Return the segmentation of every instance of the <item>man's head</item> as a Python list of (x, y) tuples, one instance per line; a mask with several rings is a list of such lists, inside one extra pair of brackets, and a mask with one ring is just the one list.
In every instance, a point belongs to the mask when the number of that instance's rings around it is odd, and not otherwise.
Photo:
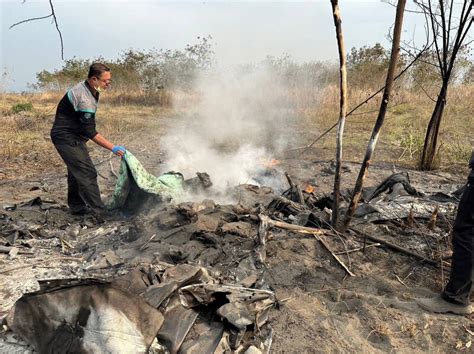
[(89, 67), (88, 80), (89, 83), (96, 91), (101, 92), (105, 90), (110, 86), (111, 82), (111, 76), (110, 69), (105, 65), (101, 63), (94, 63)]

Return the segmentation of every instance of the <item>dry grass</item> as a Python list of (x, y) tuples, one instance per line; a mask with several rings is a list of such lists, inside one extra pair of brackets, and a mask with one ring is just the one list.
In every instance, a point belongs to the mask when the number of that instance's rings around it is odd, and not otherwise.
[[(405, 165), (409, 167), (416, 167), (422, 150), (426, 128), (435, 104), (423, 93), (397, 89), (392, 98), (375, 153), (375, 159)], [(465, 86), (452, 87), (449, 95), (439, 135), (440, 167), (444, 168), (453, 164), (465, 165), (471, 154), (472, 127), (474, 126), (474, 106), (470, 103), (474, 93), (474, 86)], [(380, 95), (359, 109), (347, 119), (344, 138), (344, 159), (357, 162), (362, 160), (378, 111), (380, 100)], [(322, 94), (324, 98), (317, 109), (306, 109), (300, 111), (317, 135), (333, 125), (337, 121), (338, 113), (338, 93), (336, 88), (326, 88)], [(349, 93), (349, 108), (353, 107), (364, 100), (371, 93), (360, 91)], [(335, 147), (335, 131), (320, 142), (320, 146), (331, 154)]]
[[(28, 177), (49, 170), (53, 167), (62, 166), (62, 163), (50, 140), (49, 136), (54, 117), (57, 104), (64, 94), (57, 91), (37, 94), (1, 94), (0, 99), (0, 108), (2, 127), (0, 131), (0, 146), (2, 147), (0, 155), (0, 177), (10, 179), (19, 178), (18, 171), (22, 171), (20, 177)], [(116, 102), (124, 102), (120, 97), (119, 93), (105, 94), (98, 113), (98, 131), (112, 141), (124, 144), (140, 134), (148, 132), (150, 127), (156, 127), (156, 120), (165, 115), (172, 114), (172, 110), (168, 104), (164, 105), (142, 104), (145, 97), (139, 94), (135, 95), (133, 103), (121, 104)], [(33, 109), (13, 114), (12, 107), (24, 103), (31, 103)], [(94, 154), (95, 147), (91, 145)]]
[[(2, 118), (2, 128), (0, 132), (0, 170), (10, 178), (18, 178), (16, 174), (10, 173), (21, 165), (25, 176), (38, 173), (51, 167), (62, 165), (49, 139), (49, 133), (54, 117), (56, 106), (64, 93), (58, 92), (47, 92), (36, 94), (1, 94), (0, 99), (0, 111)], [(150, 137), (151, 127), (156, 138), (158, 122), (162, 117), (177, 114), (172, 107), (174, 100), (181, 108), (186, 101), (190, 108), (200, 97), (183, 92), (159, 92), (154, 95), (145, 95), (139, 92), (125, 93), (112, 91), (103, 96), (98, 114), (98, 130), (110, 140), (126, 144), (133, 138), (143, 136), (145, 140)], [(397, 89), (394, 94), (379, 141), (374, 158), (378, 161), (385, 161), (415, 167), (420, 155), (426, 127), (434, 104), (424, 93)], [(470, 155), (474, 108), (470, 103), (474, 94), (474, 86), (459, 86), (451, 88), (440, 134), (440, 166), (444, 167), (456, 164), (465, 164)], [(330, 86), (320, 90), (289, 92), (289, 98), (305, 126), (316, 137), (337, 121), (339, 100), (337, 87)], [(345, 130), (344, 145), (344, 160), (361, 161), (377, 114), (380, 96), (362, 107), (348, 119)], [(324, 158), (332, 158), (335, 146), (334, 131), (317, 144)], [(354, 106), (369, 96), (371, 92), (359, 90), (349, 92), (349, 107)], [(31, 110), (13, 114), (12, 106), (26, 103), (33, 105)]]

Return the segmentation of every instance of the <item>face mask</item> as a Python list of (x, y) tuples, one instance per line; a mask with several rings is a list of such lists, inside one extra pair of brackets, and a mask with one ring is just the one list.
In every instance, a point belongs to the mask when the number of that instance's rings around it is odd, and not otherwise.
[(105, 91), (106, 90), (102, 88), (98, 86), (99, 87), (94, 87), (95, 90), (100, 93)]

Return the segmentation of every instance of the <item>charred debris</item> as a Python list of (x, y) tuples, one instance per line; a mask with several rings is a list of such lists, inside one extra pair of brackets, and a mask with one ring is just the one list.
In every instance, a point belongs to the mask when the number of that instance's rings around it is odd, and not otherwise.
[[(332, 195), (316, 193), (311, 186), (299, 185), (288, 175), (270, 166), (254, 179), (278, 175), (288, 188), (279, 194), (269, 187), (246, 184), (235, 187), (230, 193), (236, 203), (220, 205), (209, 199), (193, 202), (172, 203), (150, 195), (139, 204), (135, 203), (122, 215), (97, 226), (86, 220), (72, 219), (57, 202), (36, 197), (24, 203), (3, 206), (0, 223), (0, 252), (11, 261), (0, 270), (4, 302), (0, 312), (7, 330), (12, 331), (38, 352), (105, 349), (120, 352), (134, 351), (168, 353), (232, 352), (243, 353), (269, 353), (273, 334), (267, 313), (285, 303), (277, 299), (267, 280), (267, 246), (271, 241), (292, 238), (316, 238), (341, 274), (341, 279), (359, 275), (352, 270), (351, 257), (355, 252), (370, 252), (371, 247), (384, 247), (402, 253), (445, 272), (449, 269), (449, 241), (450, 224), (460, 192), (453, 187), (422, 192), (413, 187), (407, 173), (395, 173), (378, 186), (365, 189), (350, 230), (342, 234), (331, 227)], [(206, 174), (198, 174), (196, 178), (187, 181), (188, 188), (203, 190), (212, 186), (211, 178)], [(350, 191), (342, 191), (342, 213), (348, 204)], [(48, 264), (50, 272), (39, 271)], [(32, 268), (29, 277), (23, 272)]]

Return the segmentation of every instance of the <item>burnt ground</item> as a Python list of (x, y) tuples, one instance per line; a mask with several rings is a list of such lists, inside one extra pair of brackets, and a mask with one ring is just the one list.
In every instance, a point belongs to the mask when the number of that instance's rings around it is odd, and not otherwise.
[[(255, 270), (245, 263), (255, 248), (259, 223), (257, 214), (265, 210), (274, 218), (289, 221), (287, 214), (264, 209), (277, 194), (266, 188), (239, 186), (240, 205), (218, 205), (212, 202), (182, 204), (178, 207), (162, 204), (148, 204), (144, 212), (137, 216), (118, 216), (99, 226), (90, 219), (70, 216), (65, 206), (66, 180), (62, 167), (28, 180), (20, 177), (0, 182), (0, 202), (5, 207), (41, 197), (41, 205), (27, 205), (11, 210), (1, 210), (3, 230), (14, 223), (17, 229), (15, 245), (20, 252), (0, 254), (0, 279), (3, 299), (0, 311), (3, 317), (20, 295), (35, 288), (35, 280), (79, 276), (97, 268), (107, 273), (107, 267), (127, 263), (131, 265), (158, 262), (199, 264), (216, 270), (224, 283), (235, 283), (254, 273), (260, 278), (253, 285), (263, 282), (275, 291), (280, 304), (270, 312), (270, 323), (274, 331), (272, 352), (412, 352), (435, 352), (470, 351), (473, 330), (473, 317), (429, 314), (417, 306), (415, 298), (434, 295), (440, 290), (449, 270), (449, 259), (444, 264), (444, 269), (381, 245), (339, 256), (356, 276), (349, 276), (313, 235), (286, 231), (276, 227), (269, 227), (265, 263)], [(358, 230), (339, 237), (334, 235), (321, 236), (336, 254), (363, 246), (363, 232), (378, 237), (435, 260), (449, 256), (449, 234), (455, 210), (447, 208), (440, 211), (434, 225), (430, 225), (430, 215), (416, 215), (412, 218), (400, 218), (357, 220), (353, 227)], [(308, 184), (316, 188), (310, 198), (319, 198), (331, 190), (333, 182), (330, 161), (305, 159), (286, 159), (277, 167), (281, 171), (289, 171), (294, 182), (305, 188)], [(428, 173), (409, 171), (412, 186), (426, 194), (442, 191), (446, 194), (462, 186), (464, 179), (463, 171)], [(365, 185), (376, 186), (392, 173), (392, 164), (373, 164)], [(115, 183), (107, 161), (98, 166), (100, 183), (104, 196), (110, 195)], [(145, 150), (133, 152), (150, 171), (156, 173), (159, 169), (152, 154)], [(358, 164), (347, 164), (342, 181), (352, 184), (358, 172)]]

